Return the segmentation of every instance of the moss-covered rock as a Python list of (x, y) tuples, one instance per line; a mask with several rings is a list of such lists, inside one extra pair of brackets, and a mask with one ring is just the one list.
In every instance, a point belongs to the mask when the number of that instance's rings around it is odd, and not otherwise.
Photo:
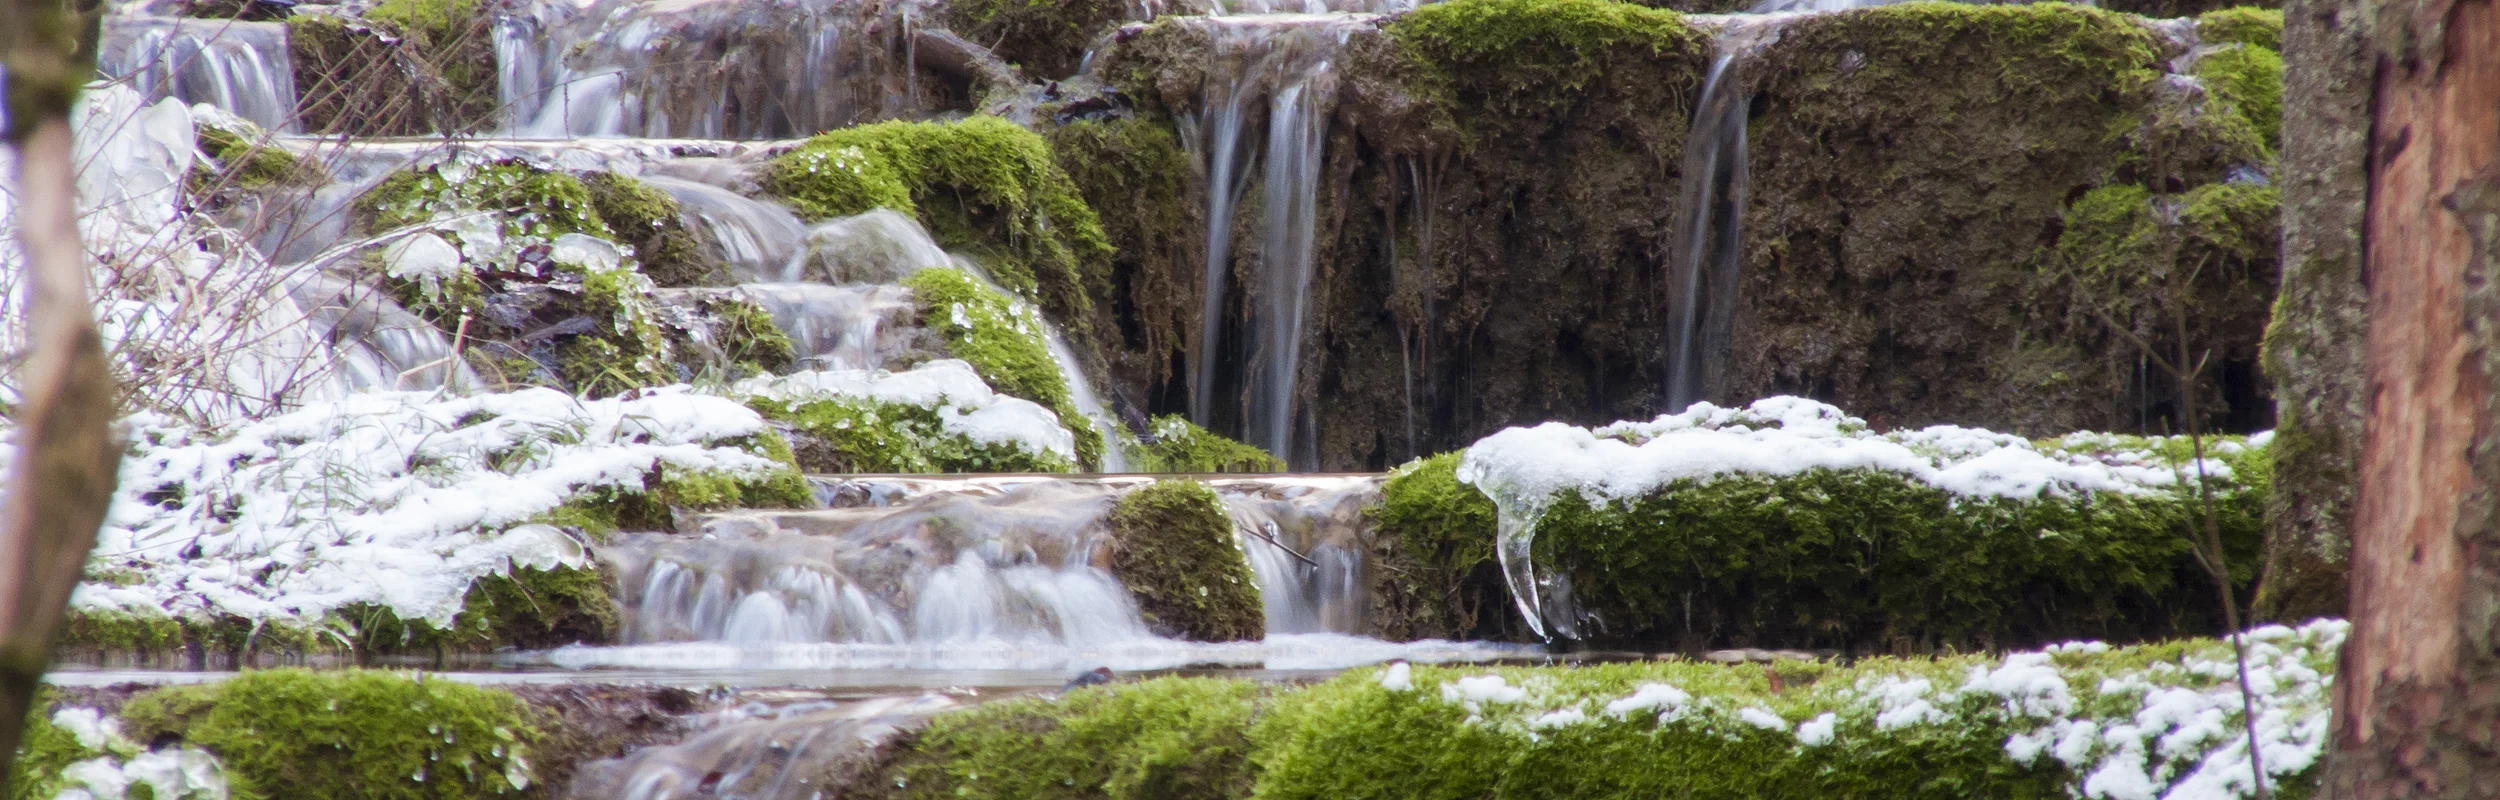
[(1054, 454), (1034, 452), (1006, 443), (983, 443), (947, 429), (937, 409), (854, 398), (787, 399), (751, 398), (748, 406), (789, 431), (797, 464), (807, 472), (821, 474), (892, 473), (908, 474), (1075, 471), (1077, 466)]
[(2200, 39), (2206, 44), (2223, 44), (2234, 43), (2281, 52), (2285, 14), (2281, 9), (2252, 6), (2236, 6), (2203, 13), (2197, 17), (2196, 31)]
[(5, 800), (53, 800), (58, 793), (67, 767), (92, 756), (92, 752), (81, 744), (73, 733), (52, 723), (48, 692), (38, 687), (35, 692), (17, 742), (17, 748), (5, 774), (0, 774), (0, 790), (5, 790)]
[(802, 215), (817, 217), (845, 216), (881, 207), (916, 215), (944, 247), (969, 253), (1005, 288), (1035, 301), (1078, 336), (1089, 336), (1093, 297), (1103, 295), (1111, 249), (1098, 218), (1070, 182), (1041, 136), (1004, 119), (981, 116), (954, 122), (884, 122), (828, 132), (771, 162), (761, 179), (767, 192), (785, 199)]
[(1204, 277), (1203, 204), (1191, 190), (1192, 162), (1165, 118), (1134, 116), (1095, 120), (1078, 120), (1051, 128), (1046, 135), (1056, 159), (1090, 207), (1099, 212), (1107, 240), (1116, 248), (1109, 265), (1108, 294), (1095, 297), (1094, 345), (1107, 362), (1112, 381), (1121, 385), (1152, 387), (1178, 379), (1174, 364), (1185, 363), (1197, 337)]
[(1255, 778), (1248, 735), (1260, 689), (1249, 681), (1161, 678), (1132, 684), (1078, 690), (1057, 698), (1025, 698), (986, 703), (964, 712), (939, 716), (925, 729), (897, 744), (893, 757), (874, 778), (845, 788), (845, 798), (987, 798), (1025, 800), (1101, 800), (1215, 800), (1250, 796)]
[(960, 0), (948, 3), (939, 18), (948, 28), (972, 41), (988, 44), (999, 57), (1019, 66), (1036, 79), (1066, 78), (1076, 72), (1087, 49), (1128, 15), (1130, 7), (1119, 0)]
[(661, 287), (720, 285), (731, 281), (722, 266), (709, 258), (694, 233), (683, 224), (677, 202), (666, 193), (633, 178), (612, 172), (597, 172), (581, 177), (593, 210), (610, 227), (619, 243), (632, 246), (641, 271)]
[(499, 108), (499, 86), (492, 14), (482, 13), (478, 0), (382, 0), (364, 11), (361, 18), (398, 34), (414, 48), (416, 63), (438, 78), (443, 94), (434, 124), (437, 130), (451, 132), (483, 127), (493, 119)]
[(1200, 641), (1257, 640), (1266, 633), (1258, 585), (1235, 538), (1231, 517), (1216, 494), (1204, 484), (1188, 480), (1162, 480), (1126, 493), (1113, 508), (1108, 519), (1113, 536), (1111, 567), (1138, 602), (1145, 621), (1160, 634)]
[(1099, 465), (1104, 444), (1101, 432), (1077, 407), (1044, 337), (1046, 324), (1036, 309), (1000, 293), (960, 270), (934, 268), (922, 270), (904, 279), (904, 285), (912, 289), (927, 328), (937, 331), (946, 339), (949, 354), (970, 364), (990, 387), (999, 393), (1030, 400), (1052, 410), (1074, 435), (1079, 463), (1089, 467)]
[(541, 650), (569, 644), (602, 644), (612, 642), (618, 631), (618, 607), (610, 592), (610, 577), (601, 568), (560, 566), (549, 569), (518, 567), (507, 573), (484, 576), (471, 583), (461, 611), (449, 629), (438, 629), (422, 620), (404, 620), (384, 606), (355, 605), (338, 611), (338, 621), (358, 657), (367, 658), (404, 654), (437, 655), (452, 652), (484, 652), (503, 647)]
[[(1595, 502), (1565, 490), (1535, 519), (1532, 557), (1540, 572), (1566, 582), (1593, 639), (1667, 644), (1684, 649), (1741, 646), (1838, 649), (1864, 653), (2023, 646), (2079, 638), (2138, 640), (2220, 629), (2212, 582), (2192, 551), (2203, 521), (2202, 504), (2184, 493), (2100, 493), (2019, 501), (1959, 496), (1892, 471), (1818, 469), (1787, 476), (1739, 474), (1681, 480), (1622, 503)], [(1390, 476), (1374, 515), (1384, 544), (1383, 617), (1420, 635), (1498, 635), (1521, 630), (1494, 551), (1500, 530), (1494, 503), (1456, 478), (1459, 453), (1408, 464)], [(2205, 444), (2231, 467), (2231, 479), (2216, 482), (2217, 519), (2238, 591), (2247, 592), (2256, 577), (2271, 453), (2224, 437)], [(2043, 451), (2145, 453), (2185, 462), (2186, 441), (2090, 436), (2038, 444)]]
[(446, 680), (358, 670), (323, 672), (287, 669), (248, 672), (218, 683), (160, 688), (133, 698), (120, 712), (132, 738), (145, 742), (170, 735), (214, 753), (222, 764), (235, 797), (242, 799), (332, 797), (401, 798), (486, 798), (524, 790), (533, 784), (528, 749), (541, 738), (527, 708), (508, 692)]
[[(2198, 61), (2195, 71), (2204, 83), (2211, 101), (2221, 106), (2214, 113), (2238, 115), (2264, 139), (2270, 152), (2280, 147), (2281, 135), (2283, 61), (2277, 50), (2257, 44), (2236, 44), (2206, 55)], [(2254, 35), (2242, 30), (2241, 35)]]
[(1256, 447), (1219, 436), (1175, 414), (1155, 418), (1150, 426), (1154, 441), (1142, 443), (1130, 451), (1133, 469), (1140, 472), (1205, 474), (1218, 473), (1274, 473), (1288, 471), (1282, 460)]
[(234, 130), (204, 124), (197, 127), (196, 144), (199, 150), (213, 159), (212, 163), (196, 164), (188, 184), (195, 193), (212, 192), (227, 188), (259, 190), (285, 185), (314, 185), (325, 179), (318, 163), (298, 158), (290, 151), (268, 140), (262, 132), (249, 128)]
[(1527, 634), (1515, 614), (1495, 556), (1496, 506), (1477, 489), (1458, 480), (1455, 473), (1463, 453), (1451, 452), (1408, 463), (1391, 472), (1383, 484), (1381, 503), (1366, 511), (1378, 525), (1374, 556), (1383, 563), (1382, 580), (1372, 593), (1381, 635), (1398, 640), (1429, 638), (1470, 639), (1514, 639)]
[[(446, 331), (465, 331), (468, 359), (487, 379), (506, 384), (552, 384), (597, 397), (684, 380), (652, 295), (654, 281), (640, 272), (639, 262), (612, 244), (620, 236), (600, 214), (601, 198), (647, 230), (649, 205), (625, 201), (622, 185), (602, 177), (602, 193), (573, 175), (507, 161), (483, 164), (457, 163), (396, 172), (356, 201), (365, 229), (376, 232), (429, 223), (465, 257), (456, 275), (389, 275), (389, 282), (401, 303)], [(597, 241), (564, 244), (572, 234)]]
[[(1654, 661), (1560, 667), (1392, 666), (1353, 670), (1322, 683), (1260, 686), (1236, 679), (1166, 678), (1078, 690), (1063, 697), (1005, 700), (938, 716), (917, 736), (898, 742), (877, 773), (840, 789), (847, 798), (1429, 798), (1453, 800), (1602, 797), (1751, 798), (2079, 797), (2090, 774), (2105, 782), (2132, 777), (2160, 791), (2244, 765), (2229, 754), (2236, 737), (2194, 735), (2147, 707), (2150, 703), (2193, 704), (2218, 717), (2241, 702), (2238, 694), (2198, 670), (2229, 671), (2229, 647), (2215, 640), (2190, 640), (2123, 648), (2080, 647), (2051, 654), (1865, 660), (1845, 665), (1791, 661), (1780, 666)], [(2332, 672), (2337, 631), (2332, 624), (2261, 633), (2273, 655), (2259, 658), (2292, 674)], [(2319, 682), (2289, 681), (2261, 701), (2265, 713), (2323, 725), (2328, 709)], [(2318, 785), (2314, 761), (2290, 770), (2268, 762), (2280, 796), (2307, 797)], [(2269, 753), (2319, 753), (2316, 739), (2271, 742)], [(2054, 756), (2048, 743), (2092, 742)]]

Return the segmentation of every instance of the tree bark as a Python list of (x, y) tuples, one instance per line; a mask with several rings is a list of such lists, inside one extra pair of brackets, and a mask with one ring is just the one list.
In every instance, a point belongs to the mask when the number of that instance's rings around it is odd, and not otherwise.
[(2500, 171), (2500, 19), (2491, 0), (2432, 0), (2383, 4), (2373, 27), (2376, 72), (2363, 252), (2369, 300), (2366, 348), (2369, 406), (2360, 458), (2351, 558), (2351, 631), (2339, 673), (2326, 791), (2336, 798), (2500, 798), (2500, 600), (2500, 535), (2493, 501), (2500, 479), (2499, 348), (2493, 347), (2500, 308)]
[(12, 423), (17, 447), (0, 504), (0, 776), (7, 775), (38, 680), (48, 666), (51, 641), (108, 508), (121, 452), (111, 429), (115, 400), (112, 380), (87, 299), (88, 273), (76, 220), (74, 161), (70, 112), (79, 89), (93, 72), (95, 18), (63, 0), (12, 0), (10, 22), (0, 24), (0, 56), (6, 56), (10, 144), (16, 157), (18, 241), (23, 248), (22, 300), (30, 351), (14, 378), (22, 400)]

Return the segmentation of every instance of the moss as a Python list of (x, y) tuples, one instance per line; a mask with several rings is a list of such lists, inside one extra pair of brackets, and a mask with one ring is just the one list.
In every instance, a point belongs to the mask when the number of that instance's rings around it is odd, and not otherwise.
[[(2219, 628), (2210, 583), (2197, 566), (2189, 544), (2200, 520), (2196, 504), (2177, 497), (2136, 497), (2106, 493), (2083, 499), (2020, 502), (1963, 498), (1886, 472), (1819, 470), (1782, 478), (1740, 477), (1680, 482), (1631, 504), (1593, 506), (1573, 496), (1560, 497), (1538, 525), (1534, 557), (1543, 567), (1569, 575), (1580, 607), (1605, 622), (1605, 637), (1677, 638), (1687, 645), (1755, 641), (1896, 653), (1937, 647), (2005, 646), (2077, 638), (2137, 639)], [(2265, 496), (2261, 486), (2223, 496), (2223, 535), (2243, 590), (2253, 577)]]
[[(1356, 669), (1319, 683), (1260, 686), (1234, 679), (1166, 678), (1077, 690), (1063, 697), (1003, 700), (937, 716), (919, 736), (899, 743), (880, 773), (845, 789), (846, 798), (1403, 798), (1463, 800), (1660, 797), (1735, 800), (1758, 798), (2057, 798), (2078, 792), (2086, 771), (2049, 756), (2017, 761), (2006, 745), (2019, 734), (2062, 729), (1988, 691), (1927, 693), (1930, 720), (1883, 724), (1867, 690), (1898, 679), (1951, 688), (2000, 663), (1985, 655), (1795, 665), (1784, 669), (1674, 661), (1618, 662), (1556, 667), (1408, 665), (1412, 689), (1385, 688), (1379, 668)], [(2228, 649), (2212, 639), (2092, 651), (2072, 650), (2049, 657), (2076, 708), (2052, 713), (2090, 730), (2135, 718), (2147, 684), (2211, 691), (2214, 678), (2189, 676), (2183, 666), (2228, 663)], [(1523, 690), (1522, 701), (1460, 701), (1445, 693), (1460, 679), (1488, 676)], [(1606, 713), (1605, 705), (1656, 685), (1687, 692), (1687, 702), (1630, 713)], [(1833, 737), (1809, 746), (1791, 726), (1830, 713)], [(2193, 767), (2179, 753), (2156, 753), (2151, 769), (2171, 782)], [(2279, 792), (2303, 798), (2316, 789), (2315, 768), (2283, 777)], [(2332, 652), (2309, 645), (2301, 666), (2331, 673)], [(1539, 717), (1564, 708), (1585, 716), (1556, 725), (1538, 724)], [(1743, 709), (1777, 716), (1780, 725), (1748, 724)]]
[(2239, 6), (2206, 12), (2197, 17), (2197, 32), (2200, 39), (2207, 44), (2236, 43), (2280, 52), (2281, 42), (2285, 14), (2281, 9), (2250, 6)]
[(846, 797), (993, 798), (1000, 800), (1108, 799), (1209, 800), (1250, 796), (1254, 775), (1248, 738), (1258, 686), (1248, 681), (1181, 678), (1160, 678), (1129, 684), (1076, 690), (1058, 698), (1025, 698), (988, 702), (967, 711), (939, 716), (907, 744), (877, 778), (847, 789)]
[(492, 15), (480, 12), (478, 0), (383, 0), (363, 12), (362, 19), (400, 33), (413, 44), (417, 63), (428, 69), (450, 96), (441, 101), (443, 117), (433, 121), (438, 130), (456, 130), (488, 122), (497, 109), (499, 84), (493, 44)]
[(5, 773), (0, 775), (0, 787), (6, 800), (53, 800), (63, 784), (62, 774), (68, 766), (94, 756), (94, 752), (81, 745), (73, 733), (52, 723), (50, 690), (37, 686), (18, 738), (18, 748)]
[(997, 56), (1022, 67), (1035, 78), (1063, 78), (1073, 74), (1090, 46), (1127, 16), (1129, 7), (1118, 0), (967, 0), (947, 5), (940, 18), (948, 28), (972, 41), (989, 44)]
[(2205, 85), (2218, 113), (2241, 115), (2265, 141), (2269, 153), (2281, 146), (2283, 59), (2276, 50), (2252, 44), (2241, 44), (2209, 53), (2196, 62), (2195, 72)]
[(215, 160), (215, 167), (205, 164), (196, 165), (190, 183), (195, 192), (229, 187), (256, 190), (283, 185), (311, 185), (323, 181), (320, 167), (313, 162), (298, 159), (293, 153), (261, 138), (253, 130), (241, 133), (206, 125), (197, 127), (196, 146)]
[(1706, 47), (1707, 37), (1686, 25), (1677, 13), (1604, 0), (1460, 0), (1423, 6), (1397, 19), (1387, 31), (1424, 73), (1438, 76), (1444, 85), (1424, 88), (1428, 92), (1450, 91), (1462, 106), (1507, 116), (1551, 113), (1569, 104), (1620, 60), (1680, 56)]
[(504, 232), (507, 236), (532, 236), (548, 239), (566, 233), (583, 233), (613, 240), (616, 234), (600, 219), (591, 190), (579, 179), (565, 173), (540, 170), (518, 162), (503, 162), (467, 167), (456, 182), (444, 176), (440, 168), (397, 171), (356, 200), (358, 210), (368, 222), (366, 228), (376, 232), (432, 221), (437, 211), (481, 210), (501, 212), (511, 219)]
[(134, 739), (145, 741), (170, 733), (218, 755), (236, 798), (480, 798), (524, 790), (529, 784), (528, 748), (541, 738), (526, 707), (508, 692), (446, 680), (362, 670), (322, 672), (289, 669), (252, 671), (215, 684), (163, 688), (138, 695), (121, 713)]
[(973, 251), (1003, 287), (1035, 301), (1081, 336), (1092, 318), (1091, 298), (1102, 294), (1111, 249), (1098, 218), (1053, 159), (1050, 148), (1037, 134), (1002, 118), (979, 116), (955, 122), (886, 122), (827, 132), (771, 162), (762, 179), (767, 191), (789, 201), (800, 214), (819, 217), (852, 215), (880, 207), (915, 214), (947, 248)]
[(1502, 582), (1494, 550), (1497, 511), (1492, 501), (1473, 487), (1457, 480), (1455, 473), (1464, 453), (1450, 452), (1409, 463), (1392, 471), (1383, 483), (1381, 503), (1365, 512), (1377, 522), (1385, 569), (1375, 602), (1386, 606), (1386, 616), (1401, 638), (1478, 638), (1487, 634), (1487, 617), (1508, 618), (1511, 601)]
[(1262, 449), (1223, 437), (1196, 425), (1177, 415), (1167, 415), (1153, 420), (1154, 441), (1140, 445), (1130, 453), (1137, 471), (1155, 473), (1276, 473), (1288, 471), (1285, 463)]
[(677, 379), (665, 334), (655, 322), (656, 313), (649, 298), (651, 281), (629, 268), (580, 273), (579, 313), (599, 324), (589, 334), (576, 336), (559, 347), (560, 372), (575, 391), (593, 396), (608, 396), (641, 387), (672, 383)]
[(733, 364), (755, 373), (772, 374), (788, 369), (796, 363), (796, 351), (794, 345), (768, 311), (753, 301), (725, 297), (708, 299), (700, 307), (706, 317), (715, 320), (714, 340), (726, 358)]
[(619, 630), (616, 604), (610, 593), (610, 578), (602, 567), (557, 567), (550, 569), (518, 567), (508, 573), (483, 576), (471, 582), (462, 608), (447, 631), (420, 620), (404, 620), (385, 607), (365, 603), (340, 610), (339, 616), (356, 653), (361, 657), (452, 652), (482, 652), (505, 647), (541, 650), (574, 643), (598, 644), (612, 641)]
[(768, 419), (791, 430), (796, 441), (796, 462), (807, 472), (825, 474), (880, 473), (921, 474), (975, 472), (1069, 472), (1076, 466), (1053, 454), (1029, 452), (1012, 445), (977, 442), (961, 434), (947, 431), (936, 410), (918, 406), (836, 397), (788, 402), (766, 398), (749, 399), (749, 405)]
[(1103, 444), (1100, 431), (1075, 406), (1068, 387), (1044, 339), (1044, 322), (1036, 311), (993, 290), (959, 270), (933, 268), (921, 270), (902, 281), (913, 292), (927, 328), (941, 332), (948, 344), (948, 354), (968, 362), (996, 392), (1029, 400), (1051, 409), (1074, 435), (1080, 465), (1099, 465)]
[(347, 645), (318, 626), (252, 620), (230, 615), (205, 619), (179, 618), (162, 614), (74, 610), (65, 617), (55, 639), (60, 650), (99, 660), (150, 665), (199, 664), (212, 655), (224, 660), (261, 653), (291, 656), (347, 654)]
[(663, 287), (714, 285), (726, 282), (727, 276), (709, 260), (694, 233), (687, 229), (680, 217), (678, 204), (670, 195), (633, 178), (610, 172), (596, 172), (581, 177), (594, 212), (614, 233), (617, 241), (632, 247), (641, 272)]
[[(1105, 236), (1116, 249), (1110, 265), (1107, 295), (1095, 297), (1097, 347), (1113, 362), (1114, 380), (1135, 385), (1167, 381), (1175, 359), (1186, 359), (1188, 344), (1194, 339), (1201, 301), (1196, 289), (1202, 261), (1203, 210), (1188, 186), (1193, 164), (1166, 119), (1138, 117), (1077, 121), (1050, 129), (1047, 137), (1058, 164), (1074, 183), (1087, 204), (1100, 213)], [(1135, 366), (1121, 374), (1123, 360)]]
[(1126, 493), (1113, 508), (1108, 519), (1114, 539), (1111, 567), (1137, 600), (1146, 622), (1160, 634), (1200, 641), (1256, 640), (1264, 637), (1263, 612), (1257, 583), (1235, 538), (1230, 515), (1214, 492), (1203, 483), (1187, 480), (1162, 480)]

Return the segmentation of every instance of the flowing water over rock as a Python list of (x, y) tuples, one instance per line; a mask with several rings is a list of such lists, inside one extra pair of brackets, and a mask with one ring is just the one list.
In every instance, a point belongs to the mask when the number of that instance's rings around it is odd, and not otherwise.
[(506, 131), (532, 137), (623, 136), (753, 139), (786, 138), (879, 119), (918, 116), (936, 105), (961, 104), (970, 99), (914, 77), (913, 19), (924, 15), (913, 1), (811, 0), (798, 3), (745, 0), (678, 2), (608, 0), (579, 4), (565, 0), (536, 0), (498, 21), (494, 30)]
[[(1189, 21), (1205, 29), (1215, 44), (1200, 111), (1180, 118), (1182, 140), (1207, 174), (1206, 294), (1191, 386), (1192, 418), (1204, 425), (1238, 417), (1246, 440), (1299, 465), (1311, 462), (1297, 446), (1298, 377), (1314, 265), (1318, 184), (1328, 120), (1335, 101), (1336, 78), (1330, 61), (1355, 31), (1372, 23), (1367, 16), (1325, 14), (1216, 17)], [(1241, 202), (1255, 172), (1261, 195), (1258, 249), (1236, 284), (1248, 291), (1241, 328), (1228, 327), (1238, 257), (1232, 239)]]
[(1751, 91), (1748, 86), (1751, 58), (1776, 38), (1778, 27), (1786, 17), (1724, 17), (1714, 43), (1714, 55), (1683, 151), (1678, 211), (1667, 276), (1670, 293), (1666, 351), (1670, 377), (1665, 393), (1668, 409), (1680, 409), (1709, 397), (1713, 377), (1724, 371), (1736, 301), (1735, 293), (1743, 255), (1741, 230), (1749, 168), (1745, 146)]
[(283, 23), (109, 15), (103, 22), (97, 68), (107, 78), (126, 80), (150, 100), (172, 97), (186, 104), (209, 103), (272, 131), (294, 132), (298, 97), (288, 50), (287, 29)]

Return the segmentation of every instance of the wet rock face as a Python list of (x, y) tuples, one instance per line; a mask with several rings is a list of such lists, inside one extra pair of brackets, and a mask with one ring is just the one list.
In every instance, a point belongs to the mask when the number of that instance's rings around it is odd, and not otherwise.
[[(1806, 19), (1788, 27), (1762, 57), (1752, 136), (1754, 181), (1744, 224), (1745, 258), (1728, 371), (1708, 394), (1720, 402), (1778, 394), (1805, 394), (1858, 409), (1877, 425), (1961, 424), (2024, 432), (2159, 429), (2176, 414), (2172, 384), (2138, 352), (2137, 338), (2176, 360), (2172, 305), (2190, 310), (2189, 348), (2214, 351), (2198, 404), (2205, 425), (2244, 430), (2267, 426), (2272, 414), (2254, 366), (2274, 281), (2271, 189), (2261, 189), (2270, 158), (2199, 116), (2217, 104), (2181, 97), (2180, 78), (2159, 73), (2173, 46), (2135, 20), (2086, 10), (2021, 7), (1896, 8)], [(2266, 193), (2232, 230), (2173, 232), (2192, 225), (2194, 199), (2223, 200), (2211, 186), (2225, 182)], [(2172, 248), (2144, 245), (2175, 234), (2193, 240)]]

